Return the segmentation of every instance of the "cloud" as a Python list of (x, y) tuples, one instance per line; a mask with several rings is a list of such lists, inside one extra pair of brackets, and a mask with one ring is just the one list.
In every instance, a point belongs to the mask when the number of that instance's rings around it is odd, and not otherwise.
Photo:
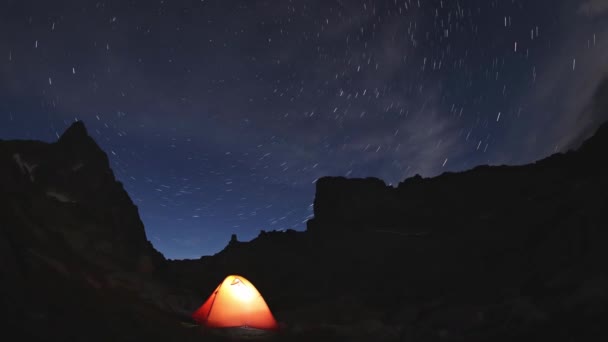
[(571, 139), (570, 143), (566, 146), (566, 150), (578, 148), (584, 141), (594, 134), (598, 126), (605, 122), (608, 122), (608, 78), (606, 76), (598, 86), (590, 102), (583, 110), (577, 119), (576, 125), (578, 128), (577, 135)]
[[(510, 142), (510, 152), (493, 161), (508, 164), (519, 164), (528, 163), (557, 152), (563, 152), (575, 148), (595, 131), (607, 114), (599, 109), (600, 89), (604, 89), (608, 73), (608, 64), (605, 57), (608, 52), (608, 45), (600, 38), (608, 35), (608, 28), (604, 23), (591, 25), (585, 18), (574, 19), (572, 29), (564, 31), (559, 44), (547, 51), (551, 54), (544, 60), (542, 65), (535, 65), (538, 75), (532, 88), (524, 93), (519, 101), (521, 113), (517, 118), (518, 124), (510, 129), (503, 139)], [(608, 91), (602, 91), (604, 97)]]
[[(605, 98), (608, 94), (608, 65), (602, 57), (608, 52), (608, 45), (603, 44), (580, 54), (579, 59), (587, 65), (576, 72), (568, 72), (567, 68), (562, 68), (559, 82), (563, 82), (559, 89), (554, 89), (553, 102), (559, 106), (554, 108), (558, 111), (552, 125), (555, 141), (562, 151), (577, 147), (581, 142), (590, 136), (606, 117), (606, 103)], [(561, 70), (557, 67), (552, 70), (559, 75)], [(608, 30), (604, 30), (601, 34), (607, 34)]]
[(579, 6), (579, 13), (589, 16), (599, 16), (608, 13), (608, 0), (588, 0)]
[[(417, 173), (427, 176), (433, 176), (445, 171), (443, 164), (446, 159), (455, 160), (462, 156), (464, 146), (460, 140), (459, 128), (455, 125), (453, 121), (441, 114), (441, 107), (438, 97), (430, 96), (409, 118), (393, 124), (371, 127), (366, 125), (367, 129), (359, 134), (352, 137), (344, 147), (342, 156), (338, 158), (339, 164), (347, 165), (349, 160), (357, 161), (352, 167), (359, 170), (356, 176), (376, 176), (390, 183), (395, 183), (413, 175)], [(361, 174), (361, 170), (367, 170), (366, 174)]]

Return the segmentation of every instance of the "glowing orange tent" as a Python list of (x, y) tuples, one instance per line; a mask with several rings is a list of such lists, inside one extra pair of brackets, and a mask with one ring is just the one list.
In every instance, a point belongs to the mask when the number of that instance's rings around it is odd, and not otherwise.
[(256, 329), (269, 331), (278, 329), (278, 325), (265, 301), (254, 285), (242, 276), (234, 275), (230, 275), (216, 288), (206, 302), (193, 313), (192, 318), (198, 323), (209, 328), (233, 328)]

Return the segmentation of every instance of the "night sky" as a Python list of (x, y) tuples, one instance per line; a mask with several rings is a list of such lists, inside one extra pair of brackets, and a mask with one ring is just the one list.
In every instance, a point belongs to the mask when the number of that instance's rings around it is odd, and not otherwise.
[(590, 100), (608, 70), (608, 0), (394, 0), (152, 1), (48, 1), (2, 0), (0, 6), (0, 139), (34, 139), (52, 142), (76, 119), (84, 121), (90, 133), (109, 156), (113, 170), (139, 209), (149, 240), (168, 258), (193, 258), (216, 253), (226, 245), (233, 232), (243, 241), (257, 236), (260, 230), (305, 229), (305, 222), (312, 214), (315, 180), (321, 176), (377, 177), (392, 185), (418, 173), (427, 177), (450, 171), (460, 171), (482, 164), (523, 164), (567, 149), (604, 119), (589, 109)]

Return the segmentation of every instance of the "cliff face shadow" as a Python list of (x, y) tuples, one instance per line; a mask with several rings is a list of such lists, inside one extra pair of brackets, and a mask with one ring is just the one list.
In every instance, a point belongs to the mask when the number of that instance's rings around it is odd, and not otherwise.
[(392, 188), (377, 179), (324, 178), (317, 180), (313, 219), (308, 222), (306, 231), (264, 232), (250, 242), (239, 242), (236, 235), (220, 253), (196, 260), (168, 261), (149, 244), (136, 208), (111, 170), (106, 156), (80, 123), (76, 123), (53, 145), (34, 141), (0, 141), (0, 277), (0, 296), (4, 314), (3, 325), (22, 340), (176, 340), (217, 340), (189, 323), (189, 316), (228, 274), (242, 274), (259, 289), (283, 329), (275, 340), (301, 341), (320, 340), (343, 341), (447, 341), (606, 340), (607, 334), (600, 323), (608, 320), (608, 249), (608, 216), (608, 171), (604, 161), (608, 142), (608, 125), (604, 125), (577, 150), (521, 166), (482, 166), (460, 173), (447, 173), (434, 178), (413, 177)]

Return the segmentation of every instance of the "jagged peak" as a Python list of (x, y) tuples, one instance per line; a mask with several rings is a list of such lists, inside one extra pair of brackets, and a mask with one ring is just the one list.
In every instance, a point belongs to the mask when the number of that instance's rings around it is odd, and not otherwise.
[(75, 121), (60, 137), (57, 143), (61, 149), (66, 149), (71, 152), (65, 154), (76, 158), (80, 158), (80, 162), (83, 162), (83, 158), (90, 161), (93, 160), (101, 160), (109, 169), (109, 162), (106, 154), (97, 143), (94, 138), (89, 135), (84, 123), (81, 121)]
[(85, 126), (83, 121), (75, 121), (61, 136), (58, 141), (60, 143), (71, 141), (80, 141), (84, 139), (90, 138), (87, 130)]

